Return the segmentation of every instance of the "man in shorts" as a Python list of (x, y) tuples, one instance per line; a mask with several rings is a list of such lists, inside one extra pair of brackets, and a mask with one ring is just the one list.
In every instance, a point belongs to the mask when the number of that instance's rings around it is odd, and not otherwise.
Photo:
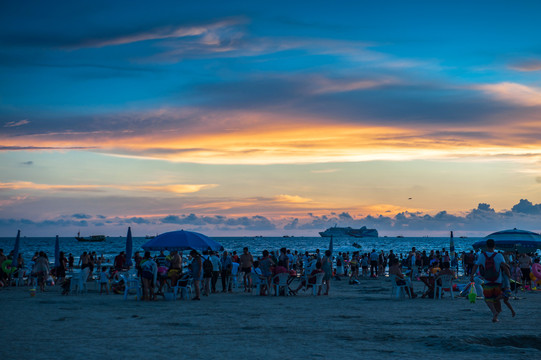
[(245, 273), (244, 274), (243, 279), (245, 288), (245, 292), (251, 292), (252, 283), (251, 278), (251, 274), (250, 276), (252, 265), (253, 267), (253, 257), (250, 252), (249, 254), (248, 247), (244, 247), (243, 249), (243, 253), (240, 257), (240, 266), (241, 272)]
[[(488, 239), (486, 242), (486, 251), (480, 253), (477, 261), (473, 268), (471, 276), (472, 283), (477, 270), (481, 265), (485, 270), (485, 274), (483, 274), (485, 281), (483, 284), (483, 293), (486, 303), (493, 315), (492, 322), (498, 322), (498, 316), (502, 310), (500, 301), (502, 296), (502, 283), (501, 264), (505, 262), (503, 255), (499, 253), (495, 253), (495, 243), (493, 239)], [(494, 267), (499, 274), (500, 275), (493, 279), (487, 279), (488, 275), (487, 274), (490, 269), (487, 268), (488, 259), (493, 259), (494, 263)]]

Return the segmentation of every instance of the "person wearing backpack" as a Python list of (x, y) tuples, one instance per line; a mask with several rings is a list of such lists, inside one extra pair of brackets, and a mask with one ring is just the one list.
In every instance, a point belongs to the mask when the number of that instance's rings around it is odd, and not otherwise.
[(483, 293), (485, 300), (485, 302), (493, 314), (492, 322), (498, 322), (498, 316), (502, 310), (500, 301), (502, 293), (502, 283), (501, 264), (506, 262), (505, 261), (502, 254), (494, 252), (495, 244), (494, 239), (488, 239), (486, 242), (486, 251), (481, 252), (476, 263), (473, 267), (471, 278), (472, 283), (478, 268), (480, 269), (481, 275), (485, 281), (483, 284)]

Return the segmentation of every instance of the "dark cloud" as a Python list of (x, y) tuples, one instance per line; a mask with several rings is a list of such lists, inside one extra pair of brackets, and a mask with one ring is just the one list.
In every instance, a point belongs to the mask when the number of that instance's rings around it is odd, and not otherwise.
[(273, 220), (261, 215), (233, 217), (229, 216), (210, 216), (193, 214), (171, 215), (160, 218), (151, 218), (133, 217), (127, 218), (99, 216), (95, 217), (84, 214), (77, 214), (41, 221), (24, 218), (17, 219), (11, 218), (0, 219), (0, 229), (5, 233), (17, 228), (33, 229), (42, 232), (53, 231), (58, 228), (63, 228), (65, 232), (76, 232), (79, 227), (106, 227), (110, 231), (114, 229), (124, 229), (127, 225), (136, 224), (141, 232), (160, 232), (160, 228), (171, 224), (184, 226), (191, 230), (217, 233), (227, 237), (228, 232), (273, 232), (279, 229), (293, 231), (298, 235), (312, 236), (325, 229), (336, 225), (343, 226), (376, 228), (382, 236), (388, 233), (409, 233), (438, 232), (451, 230), (460, 231), (479, 231), (490, 232), (510, 228), (519, 228), (538, 231), (541, 220), (541, 204), (535, 204), (522, 198), (511, 210), (496, 211), (487, 203), (482, 203), (462, 215), (453, 215), (444, 210), (432, 215), (416, 212), (403, 212), (390, 217), (385, 215), (356, 217), (347, 212), (316, 215), (310, 212), (308, 221), (295, 218), (288, 221)]
[(514, 205), (511, 210), (514, 213), (526, 214), (537, 215), (541, 215), (541, 204), (537, 204), (535, 205), (531, 202), (525, 199), (521, 199), (518, 204)]
[(81, 214), (74, 214), (71, 216), (72, 218), (81, 219), (91, 219), (92, 217), (91, 215), (85, 214), (79, 213)]

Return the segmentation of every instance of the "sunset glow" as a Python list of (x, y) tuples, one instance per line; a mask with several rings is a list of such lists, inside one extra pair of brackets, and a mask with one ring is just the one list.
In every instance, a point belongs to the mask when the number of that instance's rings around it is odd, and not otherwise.
[[(398, 1), (386, 6), (368, 2), (348, 3), (336, 9), (302, 1), (285, 15), (277, 6), (216, 2), (209, 6), (165, 2), (169, 11), (123, 1), (93, 6), (62, 2), (35, 4), (26, 12), (22, 4), (3, 3), (0, 20), (0, 235), (11, 236), (20, 227), (30, 235), (70, 234), (83, 225), (92, 233), (124, 234), (128, 225), (141, 234), (162, 232), (182, 227), (214, 235), (313, 235), (337, 223), (346, 226), (373, 226), (383, 234), (445, 234), (451, 229), (478, 234), (509, 226), (541, 231), (541, 55), (537, 49), (539, 4), (512, 4), (513, 12), (469, 2), (422, 2), (416, 5)], [(118, 12), (129, 15), (120, 20)]]

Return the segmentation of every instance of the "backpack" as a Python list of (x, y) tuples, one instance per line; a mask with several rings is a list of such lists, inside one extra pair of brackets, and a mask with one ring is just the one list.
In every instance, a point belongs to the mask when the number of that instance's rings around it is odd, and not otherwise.
[(494, 259), (497, 254), (498, 253), (494, 253), (489, 257), (484, 251), (483, 253), (485, 257), (485, 263), (482, 274), (484, 279), (489, 283), (493, 283), (496, 282), (499, 277), (500, 273), (498, 269), (496, 269), (495, 263)]
[(213, 272), (213, 265), (210, 259), (210, 257), (208, 257), (208, 258), (204, 260), (203, 265), (203, 269), (204, 273), (209, 273)]
[(341, 266), (342, 265), (342, 261), (341, 257), (337, 257), (336, 264), (337, 266)]

